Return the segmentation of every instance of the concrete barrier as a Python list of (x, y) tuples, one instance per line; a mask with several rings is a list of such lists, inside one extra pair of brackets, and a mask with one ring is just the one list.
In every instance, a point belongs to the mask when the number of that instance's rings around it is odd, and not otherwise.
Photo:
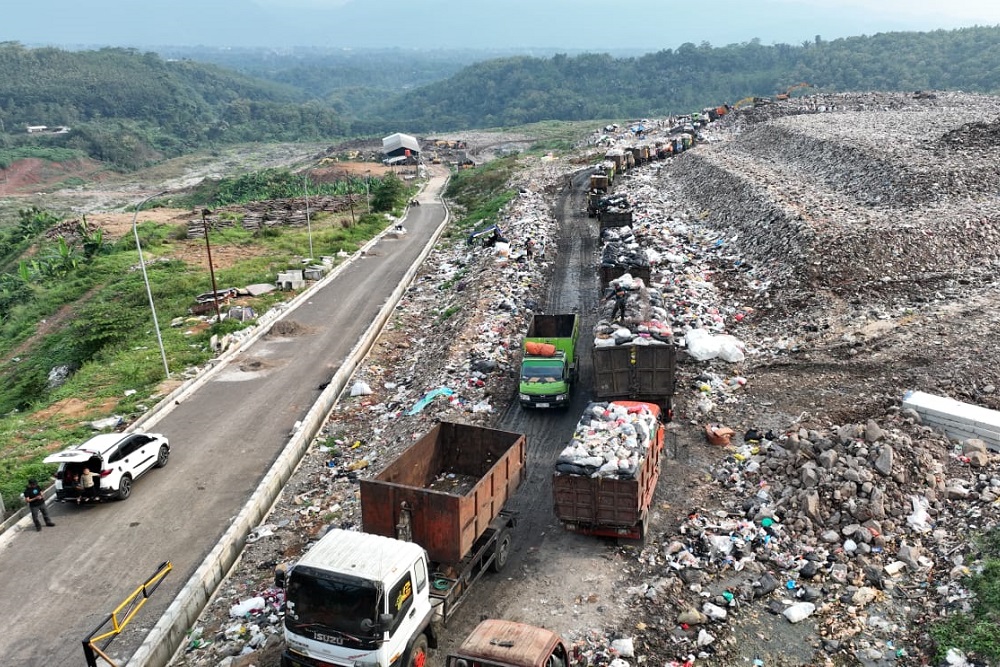
[(917, 391), (910, 391), (903, 396), (902, 407), (915, 410), (920, 416), (923, 424), (941, 430), (951, 438), (958, 440), (977, 438), (983, 440), (989, 449), (995, 452), (1000, 452), (1000, 412), (979, 406), (958, 401), (950, 398)]
[[(389, 297), (364, 335), (357, 343), (292, 435), (279, 456), (248, 501), (214, 549), (206, 557), (127, 663), (131, 667), (165, 667), (184, 645), (187, 630), (194, 625), (216, 589), (239, 559), (250, 531), (266, 519), (284, 487), (333, 409), (358, 365), (365, 358), (422, 265), (440, 238), (450, 218), (450, 212), (445, 208), (445, 217), (417, 259)], [(315, 290), (320, 289), (335, 278), (346, 262), (322, 281), (293, 300), (294, 305), (283, 312), (282, 316), (291, 312)], [(354, 254), (350, 261), (368, 252), (388, 230), (385, 230)], [(184, 396), (195, 390), (193, 386), (185, 389)], [(158, 417), (167, 414), (167, 408)]]

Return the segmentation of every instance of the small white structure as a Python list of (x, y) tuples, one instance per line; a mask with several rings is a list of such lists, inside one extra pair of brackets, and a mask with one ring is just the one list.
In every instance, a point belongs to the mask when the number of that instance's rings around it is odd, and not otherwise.
[(400, 133), (395, 133), (382, 139), (383, 147), (382, 152), (388, 158), (405, 157), (418, 157), (421, 151), (419, 143), (415, 137)]
[(943, 430), (951, 439), (962, 440), (976, 438), (984, 441), (990, 450), (1000, 452), (1000, 412), (946, 397), (938, 396), (918, 391), (909, 391), (903, 396), (902, 408), (914, 409), (920, 416), (923, 424)]

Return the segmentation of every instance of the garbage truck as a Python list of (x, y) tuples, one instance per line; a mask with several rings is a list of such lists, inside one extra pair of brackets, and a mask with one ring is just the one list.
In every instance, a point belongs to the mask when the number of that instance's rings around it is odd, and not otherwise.
[(579, 318), (577, 314), (533, 314), (524, 341), (519, 386), (519, 402), (524, 407), (548, 408), (569, 406), (571, 388), (578, 375), (577, 343), (579, 335)]
[(593, 348), (594, 382), (593, 393), (596, 398), (608, 400), (625, 399), (643, 400), (657, 403), (666, 411), (670, 412), (675, 389), (676, 345), (644, 345), (632, 344), (624, 346)]
[(559, 456), (553, 473), (552, 488), (555, 514), (566, 529), (585, 534), (643, 541), (648, 529), (649, 510), (660, 473), (660, 464), (664, 441), (664, 428), (659, 405), (635, 401), (614, 401), (606, 403), (591, 403), (580, 418), (571, 442)]
[(504, 506), (524, 479), (527, 444), (523, 434), (441, 421), (376, 475), (360, 480), (361, 530), (331, 529), (292, 565), (276, 571), (275, 582), (286, 590), (282, 667), (319, 667), (346, 665), (423, 667), (429, 648), (436, 648), (440, 630), (466, 598), (473, 585), (488, 571), (500, 572), (508, 561), (516, 518)]
[(566, 667), (577, 662), (568, 650), (566, 642), (552, 630), (517, 622), (497, 619), (484, 619), (466, 638), (458, 649), (448, 654), (445, 661), (445, 667)]

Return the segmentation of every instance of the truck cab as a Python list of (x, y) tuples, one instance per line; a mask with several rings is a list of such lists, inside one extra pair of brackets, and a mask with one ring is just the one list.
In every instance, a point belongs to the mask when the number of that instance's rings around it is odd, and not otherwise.
[(518, 397), (521, 406), (542, 408), (567, 407), (570, 402), (570, 392), (578, 374), (577, 342), (579, 334), (579, 317), (575, 314), (564, 314), (552, 315), (534, 314), (530, 323), (524, 343), (524, 353), (521, 366)]
[(282, 656), (281, 667), (327, 667), (331, 665), (386, 667), (393, 665), (423, 667), (429, 647), (437, 645), (432, 622), (434, 614), (429, 593), (428, 557), (423, 548), (416, 544), (355, 531), (331, 530), (283, 575), (287, 593), (284, 632), (287, 647)]
[(446, 667), (569, 667), (570, 656), (565, 643), (557, 634), (547, 629), (505, 620), (489, 619), (481, 622), (456, 651), (447, 656)]
[(526, 407), (564, 407), (569, 405), (571, 381), (569, 366), (564, 352), (556, 352), (552, 357), (526, 357), (522, 363), (519, 390), (520, 403)]

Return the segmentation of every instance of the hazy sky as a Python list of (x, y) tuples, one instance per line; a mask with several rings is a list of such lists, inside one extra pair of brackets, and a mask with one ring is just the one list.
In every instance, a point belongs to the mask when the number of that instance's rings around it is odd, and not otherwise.
[(826, 39), (894, 31), (949, 29), (977, 25), (1000, 26), (1000, 0), (712, 0), (703, 3), (664, 0), (321, 0), (48, 0), (41, 5), (17, 1), (4, 7), (0, 24), (0, 41), (16, 41), (28, 45), (103, 45), (137, 47), (210, 45), (287, 47), (294, 46), (365, 47), (562, 49), (602, 51), (626, 49), (657, 50), (706, 41), (717, 47), (758, 38), (765, 44), (781, 43), (800, 44), (819, 35)]

